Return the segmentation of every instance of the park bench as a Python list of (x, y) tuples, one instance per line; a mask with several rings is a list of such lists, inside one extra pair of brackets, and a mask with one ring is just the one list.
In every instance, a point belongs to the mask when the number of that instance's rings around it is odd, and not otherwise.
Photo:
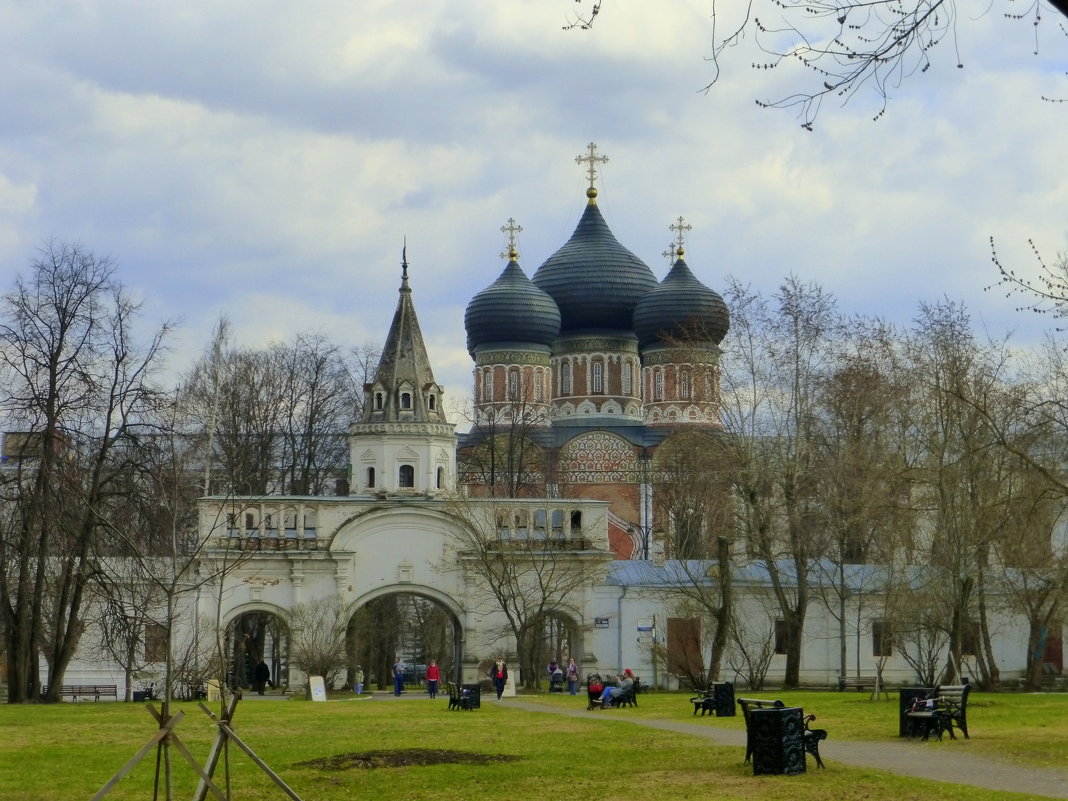
[(471, 689), (467, 688), (455, 683), (450, 682), (446, 684), (449, 698), (447, 707), (450, 711), (458, 709), (468, 711), (480, 707), (480, 694), (473, 693)]
[(909, 724), (908, 734), (909, 738), (922, 734), (922, 739), (927, 741), (933, 732), (940, 741), (947, 730), (952, 739), (956, 739), (953, 728), (961, 729), (965, 739), (969, 739), (967, 724), (967, 703), (971, 688), (970, 684), (963, 685), (944, 685), (937, 687), (931, 698), (916, 700), (911, 710), (905, 714)]
[[(117, 700), (117, 686), (113, 684), (111, 685), (96, 684), (92, 685), (61, 685), (60, 696), (72, 698), (76, 701), (83, 697), (93, 696), (94, 701), (99, 701), (101, 696), (109, 696)], [(47, 686), (42, 688), (42, 693), (47, 692)]]
[[(753, 752), (755, 733), (751, 723), (750, 712), (755, 709), (784, 709), (785, 705), (783, 701), (775, 699), (738, 698), (737, 703), (741, 707), (747, 736), (745, 764), (750, 763)], [(804, 717), (804, 730), (802, 734), (802, 745), (805, 752), (812, 755), (820, 769), (825, 767), (819, 753), (819, 742), (827, 738), (827, 730), (819, 729), (810, 729), (809, 724), (817, 718), (811, 714)]]
[(689, 699), (694, 706), (693, 714), (696, 716), (699, 711), (703, 717), (706, 712), (710, 715), (715, 714), (719, 716), (734, 716), (734, 701), (733, 684), (729, 682), (712, 682), (707, 689)]
[(871, 687), (874, 691), (877, 682), (877, 678), (873, 676), (838, 676), (838, 688), (840, 693), (848, 689), (854, 689), (858, 691)]
[(693, 714), (696, 716), (699, 710), (702, 717), (707, 713), (711, 716), (715, 711), (715, 701), (713, 689), (714, 688), (710, 687), (698, 695), (691, 697), (690, 701), (694, 706)]

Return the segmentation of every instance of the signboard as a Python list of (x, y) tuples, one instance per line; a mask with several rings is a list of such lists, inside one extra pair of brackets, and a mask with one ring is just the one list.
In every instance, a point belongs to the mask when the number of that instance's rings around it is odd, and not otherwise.
[(609, 628), (609, 617), (595, 617), (594, 622), (595, 628)]
[(639, 618), (637, 621), (637, 631), (642, 632), (650, 632), (654, 631), (654, 618)]
[(327, 699), (325, 684), (322, 676), (309, 676), (308, 700), (325, 702)]

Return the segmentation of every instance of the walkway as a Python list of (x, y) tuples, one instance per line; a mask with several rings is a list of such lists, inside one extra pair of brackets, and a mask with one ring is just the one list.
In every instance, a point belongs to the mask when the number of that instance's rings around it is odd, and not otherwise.
[[(884, 741), (834, 741), (832, 731), (830, 738), (821, 745), (821, 755), (827, 763), (839, 762), (850, 766), (873, 768), (901, 775), (997, 790), (1068, 799), (1068, 770), (1015, 765), (986, 755), (972, 754), (940, 747), (937, 742), (926, 743), (910, 742), (896, 739)], [(604, 713), (567, 709), (509, 699), (508, 705), (534, 712), (550, 713), (587, 719), (596, 714), (600, 720), (608, 720), (701, 737), (720, 745), (745, 747), (745, 732), (735, 729), (726, 729), (682, 721), (627, 718), (625, 710)]]

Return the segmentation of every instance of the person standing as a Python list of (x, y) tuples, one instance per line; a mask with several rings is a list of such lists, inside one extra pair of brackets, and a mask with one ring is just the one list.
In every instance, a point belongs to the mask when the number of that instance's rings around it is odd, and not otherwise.
[(393, 667), (394, 689), (394, 695), (399, 697), (402, 694), (405, 680), (405, 666), (398, 656), (395, 660)]
[(577, 689), (579, 678), (579, 670), (574, 658), (570, 657), (565, 672), (565, 676), (568, 686), (570, 695), (577, 695)]
[(431, 659), (426, 670), (426, 678), (429, 697), (432, 699), (436, 698), (440, 676), (440, 672), (435, 660)]
[(270, 684), (270, 669), (265, 662), (261, 660), (254, 670), (255, 688), (259, 695), (265, 695), (265, 686)]
[(504, 688), (507, 681), (508, 671), (503, 655), (499, 655), (490, 670), (490, 676), (494, 684), (496, 690), (497, 700), (500, 701), (503, 695)]
[(362, 692), (362, 688), (364, 681), (364, 673), (361, 666), (357, 663), (353, 675), (353, 687), (355, 694), (360, 695)]

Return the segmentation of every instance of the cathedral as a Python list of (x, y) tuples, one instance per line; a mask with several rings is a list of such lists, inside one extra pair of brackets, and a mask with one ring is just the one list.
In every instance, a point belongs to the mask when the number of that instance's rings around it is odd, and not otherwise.
[[(422, 338), (407, 261), (402, 264), (396, 309), (374, 377), (365, 387), (364, 413), (348, 430), (350, 480), (343, 494), (204, 498), (198, 503), (200, 556), (193, 569), (173, 646), (190, 652), (225, 630), (228, 658), (266, 660), (276, 684), (299, 688), (306, 676), (290, 656), (295, 629), (310, 623), (296, 613), (313, 602), (332, 603), (354, 638), (352, 620), (383, 599), (401, 596), (420, 598), (447, 621), (448, 642), (431, 652), (395, 654), (408, 661), (435, 657), (448, 680), (478, 681), (497, 654), (514, 661), (529, 630), (515, 625), (516, 617), (537, 623), (537, 653), (563, 661), (573, 656), (584, 672), (616, 673), (627, 667), (662, 689), (683, 688), (708, 660), (707, 623), (684, 588), (715, 588), (712, 561), (673, 551), (668, 521), (658, 519), (654, 495), (655, 455), (681, 433), (721, 431), (720, 348), (731, 322), (723, 297), (697, 278), (686, 261), (683, 218), (677, 220), (672, 266), (662, 279), (614, 236), (598, 206), (597, 165), (604, 161), (592, 143), (584, 157), (589, 184), (574, 234), (528, 277), (516, 252), (514, 221), (503, 229), (510, 237), (507, 263), (499, 277), (471, 299), (465, 314), (466, 343), (473, 362), (473, 427), (460, 437), (450, 421)], [(771, 651), (763, 667), (772, 682), (784, 672), (767, 573), (736, 553), (731, 571), (737, 591), (734, 607), (758, 646)], [(801, 681), (818, 686), (833, 686), (839, 667), (839, 623), (815, 603), (806, 619)], [(1003, 676), (1020, 669), (1027, 635), (1007, 625), (998, 645)], [(69, 682), (114, 681), (115, 669), (81, 660), (71, 667)], [(859, 671), (872, 674), (875, 652), (860, 645), (871, 628), (856, 627), (847, 637)], [(742, 652), (723, 662), (723, 679), (748, 680), (752, 656)], [(509, 559), (535, 567), (508, 587), (496, 586)], [(891, 656), (883, 673), (892, 681), (913, 679), (907, 661)], [(349, 677), (364, 645), (350, 641)], [(241, 637), (257, 643), (254, 654), (242, 652)], [(228, 665), (231, 676), (249, 667)]]

